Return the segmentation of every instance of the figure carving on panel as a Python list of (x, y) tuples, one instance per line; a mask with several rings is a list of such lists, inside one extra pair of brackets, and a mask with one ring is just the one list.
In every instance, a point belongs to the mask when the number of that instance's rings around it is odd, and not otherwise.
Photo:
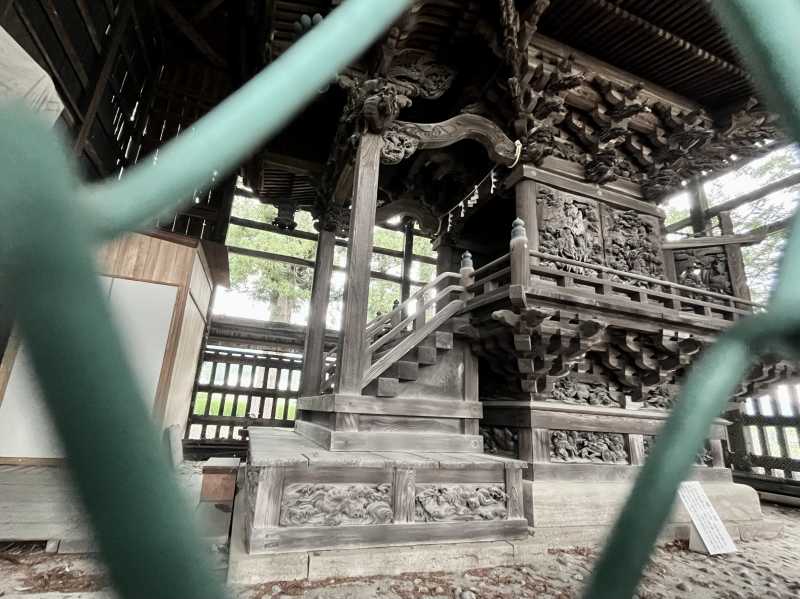
[(551, 461), (595, 463), (620, 464), (628, 464), (629, 460), (623, 435), (616, 433), (569, 431), (556, 430), (551, 432)]
[(510, 428), (506, 427), (480, 427), (480, 433), (483, 437), (484, 441), (484, 451), (491, 454), (502, 455), (509, 457), (516, 458), (518, 454), (518, 434)]
[[(661, 256), (660, 235), (656, 218), (643, 215), (633, 210), (620, 211), (616, 210), (607, 210), (606, 215), (606, 257), (608, 266), (621, 271), (630, 272), (653, 277), (661, 277), (663, 273), (663, 261)], [(641, 286), (647, 286), (645, 282), (641, 281), (635, 284)]]
[[(687, 252), (676, 255), (676, 270), (678, 274), (678, 282), (684, 285), (718, 293), (732, 295), (732, 287), (724, 254), (720, 248), (710, 248), (712, 250)], [(711, 299), (701, 295), (699, 299)]]
[(568, 376), (559, 379), (554, 383), (552, 391), (552, 399), (556, 401), (596, 406), (603, 406), (620, 407), (619, 403), (611, 394), (612, 390), (616, 390), (612, 383), (591, 383), (577, 382), (572, 377)]
[[(602, 263), (602, 251), (600, 231), (600, 221), (597, 206), (591, 203), (577, 200), (574, 196), (542, 186), (539, 191), (537, 200), (542, 212), (540, 231), (540, 248), (542, 252), (578, 261), (598, 264)], [(565, 268), (573, 272), (593, 274), (593, 271), (580, 267), (559, 265), (559, 268)]]
[(662, 409), (671, 409), (677, 397), (677, 386), (665, 383), (651, 387), (645, 392), (644, 399), (644, 404), (648, 407)]

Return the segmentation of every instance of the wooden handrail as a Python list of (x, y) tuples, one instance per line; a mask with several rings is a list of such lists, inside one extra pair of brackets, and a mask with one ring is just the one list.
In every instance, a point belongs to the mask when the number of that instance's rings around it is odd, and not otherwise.
[(362, 388), (379, 376), (393, 364), (418, 345), (429, 335), (435, 331), (465, 306), (464, 300), (454, 300), (441, 310), (429, 321), (422, 327), (414, 331), (402, 340), (367, 369), (361, 384)]
[(640, 274), (621, 271), (602, 265), (578, 261), (533, 250), (530, 251), (531, 256), (555, 262), (559, 262), (592, 270), (613, 274), (631, 279), (639, 280), (653, 284), (659, 285), (716, 298), (737, 303), (761, 308), (761, 304), (733, 296), (705, 290), (665, 280), (655, 278)]
[(406, 300), (391, 311), (384, 315), (375, 318), (366, 325), (366, 334), (368, 338), (382, 325), (391, 320), (393, 316), (398, 313), (402, 313), (405, 308), (414, 300), (429, 291), (444, 280), (450, 278), (460, 279), (460, 274), (451, 272), (443, 272), (424, 286), (419, 289)]
[(510, 253), (508, 253), (495, 259), (479, 268), (475, 270), (473, 274), (476, 280), (482, 275), (486, 273), (493, 268), (497, 266), (510, 259)]
[(432, 305), (436, 303), (440, 295), (445, 296), (452, 292), (461, 292), (465, 289), (459, 285), (450, 285), (442, 290), (436, 297), (429, 300), (416, 311), (408, 316), (397, 324), (389, 331), (380, 337), (368, 347), (367, 354), (370, 355), (379, 349), (384, 345), (395, 338), (413, 321), (417, 319), (418, 313), (423, 313)]

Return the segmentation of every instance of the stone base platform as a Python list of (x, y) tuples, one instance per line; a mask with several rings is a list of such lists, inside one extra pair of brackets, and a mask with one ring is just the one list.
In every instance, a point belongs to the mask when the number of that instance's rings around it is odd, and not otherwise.
[(323, 550), (332, 548), (504, 540), (523, 537), (528, 533), (522, 502), (522, 461), (477, 453), (403, 452), (341, 452), (325, 450), (290, 429), (251, 428), (249, 457), (243, 491), (237, 504), (233, 527), (243, 527), (244, 545), (248, 554)]
[[(566, 530), (576, 531), (582, 527), (588, 531), (609, 529), (616, 519), (633, 487), (633, 480), (611, 482), (583, 481), (523, 480), (525, 512), (535, 535), (561, 534)], [(750, 539), (758, 536), (758, 530), (762, 527), (771, 534), (775, 531), (764, 521), (757, 492), (750, 487), (719, 478), (715, 480), (700, 480), (706, 494), (735, 541), (743, 536)], [(687, 538), (691, 524), (688, 512), (677, 499), (668, 523), (681, 538)]]

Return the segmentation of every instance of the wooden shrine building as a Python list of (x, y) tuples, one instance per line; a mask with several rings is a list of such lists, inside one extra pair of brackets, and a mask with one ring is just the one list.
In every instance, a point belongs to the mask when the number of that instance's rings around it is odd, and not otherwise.
[[(278, 210), (274, 222), (252, 225), (263, 230), (313, 238), (317, 245), (307, 326), (294, 336), (299, 383), (294, 430), (249, 424), (247, 462), (235, 506), (234, 530), (251, 556), (332, 548), (517, 539), (533, 531), (600, 530), (611, 524), (672, 407), (685, 372), (722, 331), (757, 308), (748, 291), (741, 249), (764, 235), (734, 233), (732, 203), (708, 206), (702, 182), (785, 143), (778, 120), (759, 103), (750, 77), (703, 0), (419, 0), (365, 55), (338, 75), (282, 133), (209, 191), (198, 192), (183, 211), (105, 252), (101, 272), (111, 279), (173, 286), (158, 330), (165, 358), (149, 369), (157, 423), (183, 439), (202, 342), (216, 331), (209, 305), (214, 286), (225, 280), (225, 239), (236, 185)], [(0, 0), (0, 23), (51, 78), (64, 106), (60, 121), (87, 176), (125, 176), (125, 169), (192, 124), (334, 10), (339, 0), (267, 1)], [(415, 285), (404, 273), (400, 301), (392, 311), (367, 319), (375, 227), (399, 219), (408, 230), (434, 240), (436, 277)], [(721, 418), (713, 426), (693, 473), (728, 526), (756, 532), (762, 517), (755, 490), (733, 482), (730, 463), (748, 453), (746, 439)], [(730, 407), (794, 375), (794, 364), (764, 358), (745, 378)], [(690, 215), (669, 229), (685, 236), (668, 241), (662, 201), (683, 190), (691, 195)], [(332, 276), (338, 268), (346, 273), (340, 332), (325, 331)], [(295, 232), (297, 213), (311, 212), (318, 233)], [(120, 311), (141, 305), (140, 288), (120, 300)], [(671, 529), (686, 532), (687, 514), (676, 508)], [(800, 472), (800, 461), (784, 453), (780, 468)], [(346, 265), (334, 266), (336, 245), (348, 247)], [(241, 339), (253, 332), (233, 326)]]

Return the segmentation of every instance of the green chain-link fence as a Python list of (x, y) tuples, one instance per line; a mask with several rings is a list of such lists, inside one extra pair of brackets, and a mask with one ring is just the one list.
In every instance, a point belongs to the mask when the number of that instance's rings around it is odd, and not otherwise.
[[(0, 289), (14, 310), (0, 318), (15, 318), (28, 349), (114, 585), (121, 598), (222, 598), (223, 589), (210, 570), (139, 394), (93, 270), (93, 246), (176, 208), (176, 201), (232, 169), (281, 127), (341, 69), (363, 52), (410, 4), (410, 0), (348, 0), (279, 59), (193, 127), (160, 150), (158, 166), (136, 166), (120, 181), (82, 186), (61, 140), (20, 107), (0, 111)], [(669, 513), (678, 485), (687, 475), (710, 426), (753, 359), (764, 350), (795, 358), (800, 332), (800, 313), (793, 305), (800, 286), (800, 235), (794, 230), (788, 244), (779, 282), (767, 312), (735, 324), (705, 355), (688, 376), (680, 398), (638, 480), (587, 587), (587, 598), (619, 599), (632, 596), (655, 540)], [(796, 138), (800, 130), (800, 64), (795, 58), (794, 34), (800, 27), (800, 4), (793, 0), (720, 0), (712, 5), (740, 49), (773, 109), (784, 115), (788, 132)]]

